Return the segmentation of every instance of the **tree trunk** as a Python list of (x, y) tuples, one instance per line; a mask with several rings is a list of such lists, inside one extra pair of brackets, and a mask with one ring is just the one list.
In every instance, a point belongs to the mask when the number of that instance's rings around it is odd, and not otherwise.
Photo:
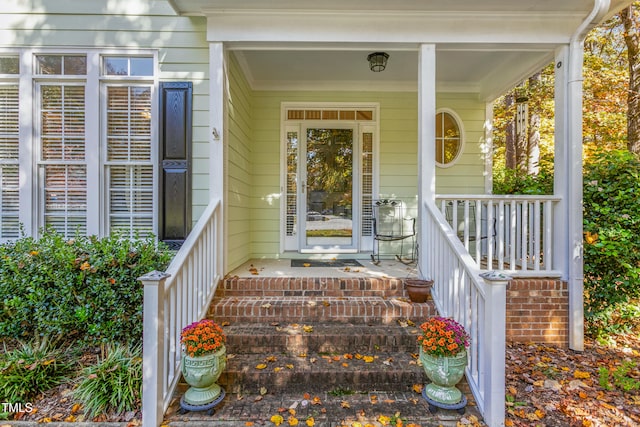
[(625, 41), (628, 52), (629, 74), (629, 84), (627, 106), (628, 106), (627, 117), (627, 142), (629, 151), (640, 154), (640, 45), (640, 24), (637, 18), (637, 12), (633, 5), (620, 11), (620, 15), (625, 31)]
[[(515, 119), (512, 114), (506, 113), (507, 117), (512, 117), (507, 120), (505, 128), (505, 167), (512, 170), (516, 168), (516, 150)], [(514, 94), (512, 93), (506, 95), (504, 99), (505, 109), (508, 112), (514, 104)]]

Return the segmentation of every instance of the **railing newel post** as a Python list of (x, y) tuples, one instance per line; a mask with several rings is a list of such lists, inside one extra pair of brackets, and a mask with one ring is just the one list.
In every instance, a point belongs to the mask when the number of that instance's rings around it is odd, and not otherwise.
[(497, 271), (489, 271), (480, 274), (486, 284), (485, 293), (486, 303), (484, 317), (484, 325), (485, 331), (490, 332), (485, 335), (484, 350), (484, 364), (483, 368), (485, 377), (484, 404), (484, 414), (485, 422), (491, 427), (504, 425), (505, 380), (506, 326), (506, 292), (507, 286), (511, 280), (509, 276)]
[(164, 293), (165, 282), (169, 274), (157, 271), (152, 271), (138, 278), (143, 286), (143, 370), (142, 403), (142, 422), (143, 426), (155, 427), (159, 426), (163, 419), (164, 411), (164, 404), (165, 358)]

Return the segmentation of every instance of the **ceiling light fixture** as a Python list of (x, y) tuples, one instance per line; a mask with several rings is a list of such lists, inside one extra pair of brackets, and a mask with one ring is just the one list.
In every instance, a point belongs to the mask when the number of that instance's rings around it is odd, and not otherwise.
[(375, 52), (368, 55), (367, 58), (371, 71), (376, 72), (380, 72), (384, 70), (387, 64), (387, 61), (390, 55), (385, 52)]

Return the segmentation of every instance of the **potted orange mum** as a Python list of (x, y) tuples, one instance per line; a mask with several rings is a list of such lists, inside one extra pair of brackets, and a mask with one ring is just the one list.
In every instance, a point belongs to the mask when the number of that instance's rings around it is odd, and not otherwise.
[(464, 327), (453, 319), (441, 317), (434, 317), (420, 325), (421, 333), (417, 338), (420, 348), (420, 360), (426, 375), (432, 382), (425, 387), (425, 395), (433, 401), (453, 406), (462, 400), (462, 393), (454, 386), (462, 379), (467, 362), (467, 349), (470, 343), (470, 338)]
[(181, 333), (182, 355), (181, 371), (185, 380), (191, 387), (185, 393), (183, 400), (190, 405), (197, 406), (206, 405), (212, 402), (220, 396), (221, 388), (215, 383), (226, 367), (226, 337), (221, 327), (211, 319), (204, 319), (193, 323), (183, 328)]

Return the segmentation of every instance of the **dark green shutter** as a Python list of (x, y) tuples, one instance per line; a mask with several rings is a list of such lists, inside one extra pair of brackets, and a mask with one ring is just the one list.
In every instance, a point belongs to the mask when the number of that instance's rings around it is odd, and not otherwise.
[(172, 248), (178, 249), (186, 238), (190, 230), (191, 224), (191, 207), (192, 203), (191, 178), (192, 113), (192, 82), (161, 82), (160, 87), (160, 178), (159, 191), (160, 195), (159, 232), (159, 239), (166, 243)]

